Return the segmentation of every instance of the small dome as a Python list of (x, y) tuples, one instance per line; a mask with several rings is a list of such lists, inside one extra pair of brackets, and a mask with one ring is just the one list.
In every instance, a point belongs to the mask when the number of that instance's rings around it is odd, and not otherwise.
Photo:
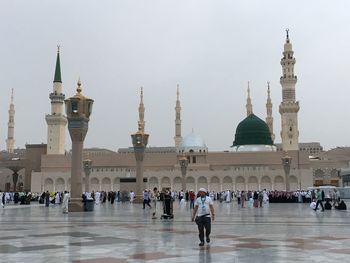
[(192, 131), (192, 133), (184, 137), (179, 147), (179, 149), (185, 152), (189, 152), (192, 151), (196, 152), (203, 151), (207, 151), (207, 147), (204, 141), (200, 136), (195, 134)]
[(246, 118), (240, 122), (236, 129), (235, 140), (233, 143), (232, 147), (238, 147), (246, 145), (273, 145), (269, 128), (265, 122), (253, 114), (251, 114)]

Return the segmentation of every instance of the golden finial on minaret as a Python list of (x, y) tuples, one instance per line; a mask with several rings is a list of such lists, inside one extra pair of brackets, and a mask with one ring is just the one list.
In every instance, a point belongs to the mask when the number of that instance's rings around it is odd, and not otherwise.
[(77, 89), (76, 90), (78, 94), (80, 94), (82, 90), (81, 85), (81, 83), (80, 76), (77, 83)]
[(286, 31), (286, 41), (289, 42), (289, 29), (288, 28), (284, 31)]

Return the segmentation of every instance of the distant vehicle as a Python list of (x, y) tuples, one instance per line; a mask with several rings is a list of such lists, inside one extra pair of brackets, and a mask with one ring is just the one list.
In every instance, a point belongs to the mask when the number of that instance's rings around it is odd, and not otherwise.
[(10, 159), (15, 161), (16, 160), (20, 160), (20, 158), (19, 157), (15, 157)]

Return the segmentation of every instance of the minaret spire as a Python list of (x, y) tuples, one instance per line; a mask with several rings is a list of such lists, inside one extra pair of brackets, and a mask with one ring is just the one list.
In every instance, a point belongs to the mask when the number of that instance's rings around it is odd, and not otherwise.
[(139, 114), (138, 129), (139, 132), (144, 133), (145, 131), (145, 126), (144, 115), (145, 109), (143, 101), (143, 87), (141, 87), (140, 98), (140, 102), (138, 110), (139, 110)]
[(63, 107), (65, 96), (62, 92), (62, 81), (61, 77), (60, 56), (60, 46), (57, 46), (57, 55), (56, 60), (55, 73), (53, 83), (53, 90), (50, 94), (49, 97), (51, 101), (51, 114), (46, 115), (46, 121), (48, 126), (47, 145), (47, 154), (65, 154), (65, 127), (67, 123), (67, 118), (63, 114)]
[(181, 108), (179, 94), (179, 86), (177, 83), (177, 97), (175, 111), (175, 135), (174, 139), (175, 143), (175, 147), (178, 148), (180, 145), (182, 141), (181, 132)]
[(273, 125), (272, 108), (272, 103), (270, 95), (270, 82), (267, 82), (268, 89), (267, 90), (267, 101), (266, 105), (267, 113), (266, 122), (269, 128), (271, 136), (272, 141), (274, 141), (275, 137), (275, 134), (273, 132)]
[(62, 83), (61, 76), (60, 58), (60, 47), (58, 44), (57, 49), (57, 54), (56, 63), (54, 79), (53, 83), (54, 82), (58, 82)]
[(280, 77), (280, 81), (282, 88), (282, 101), (279, 107), (279, 111), (281, 115), (281, 124), (282, 128), (281, 132), (282, 146), (282, 150), (286, 151), (295, 150), (299, 150), (299, 142), (298, 119), (299, 103), (296, 99), (295, 90), (295, 86), (297, 81), (297, 77), (294, 73), (294, 67), (296, 60), (295, 61), (292, 45), (290, 42), (289, 34), (289, 30), (287, 28), (286, 33), (286, 41), (284, 47), (283, 56), (281, 60), (282, 72), (282, 76)]
[(8, 130), (8, 135), (6, 141), (7, 152), (9, 153), (13, 153), (14, 151), (14, 142), (15, 144), (14, 135), (14, 119), (15, 111), (13, 93), (13, 88), (11, 91), (11, 99), (8, 112), (9, 113)]
[(251, 115), (253, 112), (253, 108), (250, 95), (250, 83), (248, 80), (247, 96), (247, 101), (246, 106), (247, 116)]

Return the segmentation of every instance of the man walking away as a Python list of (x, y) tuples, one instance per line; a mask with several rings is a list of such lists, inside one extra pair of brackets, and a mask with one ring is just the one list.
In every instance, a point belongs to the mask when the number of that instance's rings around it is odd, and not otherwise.
[(189, 195), (190, 205), (190, 209), (193, 209), (194, 207), (195, 200), (196, 200), (194, 191), (191, 189)]
[(145, 205), (147, 205), (151, 208), (152, 208), (150, 204), (149, 205), (150, 201), (149, 196), (149, 191), (148, 193), (147, 188), (143, 193), (143, 209), (145, 209)]
[(321, 193), (320, 189), (317, 189), (316, 195), (317, 203), (316, 201), (316, 206), (314, 210), (317, 211), (318, 205), (320, 204), (322, 208), (322, 212), (324, 211), (324, 207), (322, 201), (323, 201), (322, 198), (322, 191)]
[[(208, 243), (210, 242), (211, 224), (211, 218), (214, 222), (215, 212), (214, 214), (213, 202), (211, 198), (206, 195), (207, 192), (205, 188), (200, 188), (199, 191), (199, 196), (196, 201), (195, 204), (192, 217), (192, 221), (195, 221), (198, 227), (200, 241), (199, 246), (204, 246), (204, 228), (205, 230), (206, 242)], [(197, 217), (196, 218), (197, 211), (198, 213)]]

